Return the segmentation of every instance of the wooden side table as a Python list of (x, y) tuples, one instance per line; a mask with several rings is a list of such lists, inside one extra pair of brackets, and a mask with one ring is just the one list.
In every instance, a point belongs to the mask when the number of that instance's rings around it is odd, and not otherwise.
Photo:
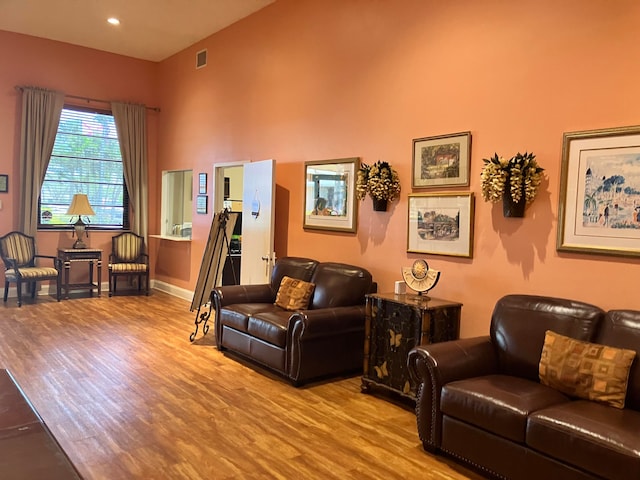
[(459, 339), (460, 320), (462, 304), (450, 301), (412, 294), (367, 294), (366, 301), (365, 338), (364, 353), (364, 370), (361, 387), (363, 392), (369, 392), (373, 386), (394, 392), (405, 398), (415, 401), (417, 385), (411, 379), (408, 371), (407, 362), (409, 351), (417, 345)]
[[(88, 289), (90, 292), (90, 296), (93, 296), (93, 290), (97, 288), (97, 296), (101, 297), (101, 281), (102, 253), (102, 249), (58, 249), (58, 258), (63, 262), (64, 270), (64, 298), (69, 300), (69, 291), (72, 289)], [(75, 262), (84, 262), (88, 263), (89, 269), (89, 281), (85, 283), (79, 283), (69, 284), (69, 275), (71, 264)], [(94, 283), (94, 266), (97, 266), (97, 281)]]

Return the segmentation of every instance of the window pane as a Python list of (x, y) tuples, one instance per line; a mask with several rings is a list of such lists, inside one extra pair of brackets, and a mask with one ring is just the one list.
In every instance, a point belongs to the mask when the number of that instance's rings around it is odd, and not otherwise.
[(125, 213), (128, 203), (127, 193), (124, 183), (122, 160), (114, 120), (112, 114), (64, 108), (62, 112), (59, 126), (51, 158), (41, 190), (39, 219), (41, 226), (53, 226), (68, 225), (77, 219), (65, 214), (75, 193), (86, 193), (96, 215), (89, 218), (90, 223), (95, 226), (114, 227), (128, 227), (125, 223), (127, 217)]

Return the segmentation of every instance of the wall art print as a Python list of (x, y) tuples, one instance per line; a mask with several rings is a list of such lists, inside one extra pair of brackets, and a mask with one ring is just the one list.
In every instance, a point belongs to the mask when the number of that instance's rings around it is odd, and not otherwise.
[(413, 139), (412, 188), (418, 188), (453, 186), (469, 186), (469, 179), (471, 136), (471, 132), (463, 132), (453, 134)]
[(590, 253), (623, 256), (640, 256), (640, 126), (564, 133), (557, 245), (557, 251)]
[(408, 243), (407, 252), (466, 257), (472, 257), (473, 247), (473, 230), (474, 200), (473, 193), (444, 193), (440, 194), (419, 194), (409, 195)]

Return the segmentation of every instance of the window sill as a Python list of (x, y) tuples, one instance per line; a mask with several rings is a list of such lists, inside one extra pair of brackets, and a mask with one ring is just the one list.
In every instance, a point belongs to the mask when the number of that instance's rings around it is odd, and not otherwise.
[(179, 242), (191, 242), (191, 237), (172, 236), (168, 235), (149, 235), (150, 238), (156, 238), (164, 240)]

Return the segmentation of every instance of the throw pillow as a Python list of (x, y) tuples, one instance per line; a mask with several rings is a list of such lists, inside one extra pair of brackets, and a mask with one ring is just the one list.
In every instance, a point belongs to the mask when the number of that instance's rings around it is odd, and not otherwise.
[(302, 310), (308, 307), (315, 285), (311, 283), (285, 276), (282, 279), (279, 289), (276, 296), (275, 305), (276, 305), (287, 310)]
[(549, 330), (546, 334), (539, 367), (539, 376), (541, 383), (549, 386), (569, 395), (602, 403), (618, 408), (624, 408), (628, 379), (631, 365), (636, 355), (636, 351), (616, 348), (610, 346), (585, 342), (561, 335)]

